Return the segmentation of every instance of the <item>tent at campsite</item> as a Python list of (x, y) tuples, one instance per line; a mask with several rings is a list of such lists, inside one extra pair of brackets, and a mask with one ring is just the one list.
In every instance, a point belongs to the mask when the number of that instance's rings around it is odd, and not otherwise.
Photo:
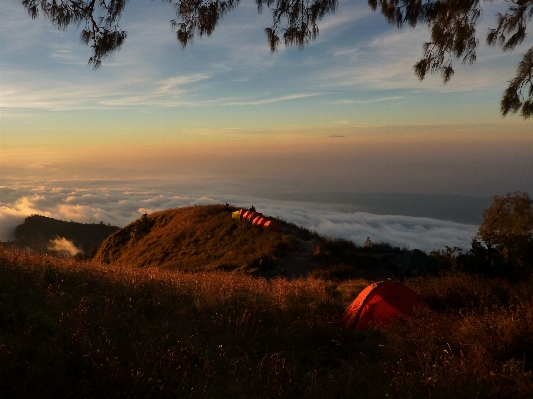
[(417, 293), (404, 285), (393, 281), (383, 281), (381, 282), (373, 283), (365, 288), (348, 307), (341, 317), (341, 324), (346, 329), (366, 330), (376, 327), (385, 327), (391, 324), (397, 319), (414, 312), (417, 307), (427, 307), (427, 305)]
[(254, 225), (263, 227), (269, 230), (279, 232), (283, 232), (284, 230), (280, 223), (274, 220), (272, 220), (265, 216), (260, 213), (243, 209), (232, 213), (232, 217), (236, 218), (240, 218), (246, 220), (250, 222)]
[(249, 211), (247, 216), (246, 217), (247, 220), (251, 222), (253, 221), (253, 219), (259, 215), (257, 212), (253, 211)]
[(414, 277), (424, 274), (433, 273), (438, 271), (440, 267), (437, 261), (418, 249), (415, 249), (404, 254), (388, 260), (389, 263), (396, 267), (397, 276)]
[(259, 221), (255, 224), (257, 224), (257, 226), (264, 226), (264, 225), (269, 219), (265, 217), (261, 217)]
[(253, 220), (252, 219), (252, 224), (257, 225), (259, 221), (259, 220), (263, 218), (263, 215), (261, 214), (257, 214)]

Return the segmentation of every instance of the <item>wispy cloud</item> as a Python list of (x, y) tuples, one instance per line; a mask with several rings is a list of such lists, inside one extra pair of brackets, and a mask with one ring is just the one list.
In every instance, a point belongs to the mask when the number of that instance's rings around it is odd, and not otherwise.
[(130, 77), (118, 79), (110, 83), (93, 76), (88, 76), (93, 79), (82, 78), (65, 81), (60, 74), (42, 70), (37, 76), (27, 77), (30, 71), (7, 70), (3, 75), (8, 83), (3, 84), (3, 93), (0, 108), (32, 108), (52, 110), (71, 110), (104, 108), (105, 100), (131, 92), (133, 87), (140, 92), (147, 82)]
[(320, 93), (298, 93), (296, 94), (291, 94), (272, 98), (268, 98), (256, 100), (250, 99), (250, 101), (244, 101), (246, 100), (238, 101), (230, 101), (220, 102), (221, 105), (261, 105), (265, 104), (298, 99), (313, 97), (320, 95)]
[[(409, 89), (423, 91), (452, 92), (462, 92), (502, 87), (506, 80), (506, 76), (511, 77), (519, 57), (503, 53), (499, 49), (484, 46), (484, 33), (495, 24), (494, 15), (505, 6), (504, 2), (484, 5), (485, 17), (477, 28), (480, 38), (480, 45), (477, 51), (477, 62), (473, 65), (463, 65), (460, 60), (453, 60), (456, 73), (450, 81), (444, 85), (439, 75), (430, 75), (422, 82), (414, 75), (413, 66), (422, 56), (422, 47), (429, 37), (427, 27), (421, 26), (399, 30), (394, 26), (378, 31), (371, 37), (363, 36), (358, 40), (356, 36), (348, 45), (345, 40), (334, 44), (329, 52), (336, 60), (323, 68), (320, 74), (315, 76), (316, 81), (327, 87), (346, 87), (350, 86), (374, 90)], [(379, 12), (366, 14), (366, 18), (378, 20), (383, 18)]]
[(70, 241), (63, 237), (57, 237), (51, 241), (47, 248), (49, 251), (53, 251), (57, 252), (61, 255), (66, 255), (72, 257), (78, 254), (84, 252), (80, 248), (76, 247), (72, 241)]
[(345, 31), (347, 29), (351, 29), (359, 21), (369, 17), (374, 14), (370, 8), (366, 3), (352, 2), (353, 1), (343, 0), (345, 1), (340, 1), (336, 13), (328, 15), (319, 24), (321, 36), (319, 36), (321, 40), (333, 40), (330, 37)]
[(211, 74), (203, 73), (198, 74), (172, 77), (156, 83), (160, 85), (157, 92), (161, 93), (165, 93), (178, 88), (178, 92), (180, 92), (179, 87), (182, 86), (208, 79), (211, 77)]
[(375, 99), (361, 100), (353, 100), (345, 99), (331, 102), (333, 103), (331, 104), (336, 104), (341, 105), (345, 104), (346, 105), (369, 104), (382, 102), (387, 101), (391, 101), (400, 100), (404, 98), (406, 98), (402, 96), (394, 96), (390, 97), (380, 98)]
[(87, 65), (87, 61), (80, 58), (80, 54), (72, 51), (72, 46), (64, 44), (50, 43), (49, 46), (49, 55), (51, 59), (59, 63), (64, 64), (74, 65), (81, 66)]

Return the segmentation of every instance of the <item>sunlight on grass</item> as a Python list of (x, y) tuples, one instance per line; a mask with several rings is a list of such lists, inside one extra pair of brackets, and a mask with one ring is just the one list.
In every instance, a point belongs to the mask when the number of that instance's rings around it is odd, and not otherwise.
[(356, 332), (340, 330), (338, 319), (346, 304), (368, 281), (358, 279), (339, 282), (311, 278), (288, 280), (280, 278), (268, 279), (237, 273), (203, 271), (194, 273), (83, 262), (0, 247), (0, 374), (0, 391), (6, 397), (31, 397), (38, 391), (40, 397), (74, 396), (79, 397), (252, 397), (353, 398), (356, 391), (359, 397), (503, 397), (526, 398), (533, 394), (533, 281), (515, 284), (460, 274), (416, 280), (408, 283), (431, 305), (433, 310), (419, 313), (406, 324), (398, 324), (385, 331)]

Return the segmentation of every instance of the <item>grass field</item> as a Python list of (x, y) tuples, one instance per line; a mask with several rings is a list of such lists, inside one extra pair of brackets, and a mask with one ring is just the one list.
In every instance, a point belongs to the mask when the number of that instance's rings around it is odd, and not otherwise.
[(253, 270), (258, 268), (261, 262), (272, 262), (278, 255), (296, 250), (291, 235), (281, 234), (253, 226), (249, 223), (231, 218), (231, 213), (235, 208), (222, 205), (212, 205), (208, 206), (195, 206), (179, 208), (153, 213), (137, 220), (109, 237), (103, 244), (95, 257), (96, 261), (113, 264), (122, 263), (139, 267), (156, 265), (160, 268), (185, 271), (190, 270)]
[(333, 281), (311, 278), (289, 280), (278, 278), (268, 280), (244, 274), (223, 272), (204, 272), (192, 273), (91, 263), (22, 252), (2, 247), (0, 253), (0, 397), (158, 397), (312, 398), (395, 397), (399, 398), (500, 397), (527, 398), (533, 396), (533, 281), (513, 284), (462, 274), (416, 280), (408, 284), (423, 296), (433, 309), (384, 331), (357, 332), (340, 330), (337, 319), (354, 295), (367, 283), (363, 280)]

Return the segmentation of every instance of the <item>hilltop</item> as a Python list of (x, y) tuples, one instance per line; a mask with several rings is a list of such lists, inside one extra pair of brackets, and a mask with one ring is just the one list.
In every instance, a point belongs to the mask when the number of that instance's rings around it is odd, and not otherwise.
[(284, 275), (289, 276), (312, 275), (326, 277), (338, 277), (361, 276), (383, 278), (390, 276), (392, 271), (385, 266), (386, 258), (399, 253), (400, 249), (394, 249), (386, 245), (376, 246), (373, 253), (367, 248), (362, 248), (344, 240), (332, 240), (282, 220), (276, 220), (283, 228), (283, 232), (277, 232), (253, 225), (243, 220), (233, 219), (230, 214), (238, 208), (222, 205), (208, 205), (172, 209), (146, 215), (117, 231), (105, 240), (94, 258), (95, 262), (111, 264), (126, 264), (130, 267), (154, 266), (169, 270), (195, 271), (204, 270), (218, 270), (237, 271), (266, 276)]
[(69, 222), (39, 215), (31, 215), (25, 219), (25, 221), (15, 229), (15, 239), (10, 243), (21, 249), (45, 252), (60, 252), (60, 250), (52, 250), (51, 245), (52, 241), (62, 238), (69, 241), (74, 246), (87, 255), (91, 250), (100, 246), (103, 241), (111, 234), (118, 230), (120, 227), (107, 225), (102, 222), (98, 224), (87, 224), (71, 221)]

